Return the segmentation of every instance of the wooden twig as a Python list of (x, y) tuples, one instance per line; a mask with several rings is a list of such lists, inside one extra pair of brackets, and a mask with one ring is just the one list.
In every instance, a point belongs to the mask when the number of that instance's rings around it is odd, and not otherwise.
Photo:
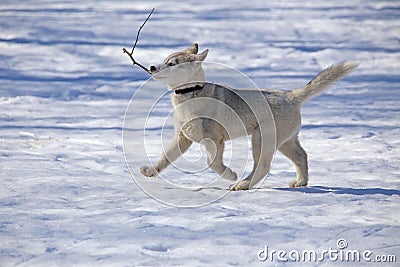
[(126, 48), (122, 48), (123, 53), (126, 53), (130, 58), (133, 64), (133, 65), (137, 65), (147, 72), (147, 73), (151, 74), (150, 70), (145, 67), (141, 64), (136, 61), (133, 57), (133, 53), (138, 41), (140, 32), (141, 30), (149, 19), (153, 12), (154, 12), (155, 8), (153, 8), (148, 16), (141, 26), (140, 26), (138, 31), (137, 34), (135, 42), (131, 51), (132, 52), (127, 51), (127, 49)]
[(150, 70), (145, 67), (141, 64), (139, 63), (133, 58), (132, 53), (129, 53), (125, 48), (121, 49), (123, 50), (123, 53), (125, 53), (129, 56), (133, 63), (133, 65), (137, 65), (147, 72), (147, 73), (151, 74)]

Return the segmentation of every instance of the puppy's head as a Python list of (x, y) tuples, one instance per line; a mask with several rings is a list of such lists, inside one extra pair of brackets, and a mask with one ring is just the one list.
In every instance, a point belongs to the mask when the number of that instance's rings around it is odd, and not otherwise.
[(202, 69), (201, 64), (204, 61), (208, 54), (208, 49), (207, 49), (200, 53), (198, 53), (198, 44), (194, 43), (183, 51), (174, 53), (168, 56), (161, 64), (155, 65), (150, 66), (150, 71), (152, 76), (155, 80), (159, 80), (167, 83), (171, 87), (194, 81), (201, 81), (198, 79), (204, 79), (204, 74)]

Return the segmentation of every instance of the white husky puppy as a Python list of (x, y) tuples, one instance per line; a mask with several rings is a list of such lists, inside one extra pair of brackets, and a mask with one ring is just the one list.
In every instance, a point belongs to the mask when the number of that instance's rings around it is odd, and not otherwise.
[(154, 79), (165, 82), (170, 90), (176, 91), (171, 96), (174, 107), (175, 135), (169, 146), (161, 154), (157, 162), (152, 166), (143, 166), (139, 169), (143, 175), (150, 177), (155, 176), (163, 170), (187, 150), (193, 142), (200, 142), (206, 146), (209, 167), (224, 178), (231, 180), (237, 180), (237, 174), (223, 164), (224, 142), (239, 136), (252, 135), (252, 150), (254, 161), (253, 171), (244, 179), (231, 186), (231, 190), (246, 190), (251, 188), (267, 175), (276, 149), (290, 159), (296, 166), (297, 178), (289, 183), (289, 187), (297, 187), (306, 186), (308, 182), (308, 169), (307, 154), (301, 146), (298, 137), (301, 122), (300, 109), (304, 102), (320, 93), (325, 89), (348, 74), (358, 66), (359, 62), (344, 62), (330, 67), (324, 70), (305, 86), (289, 91), (234, 89), (224, 86), (206, 82), (204, 73), (201, 64), (207, 56), (208, 50), (198, 53), (198, 45), (195, 43), (182, 52), (173, 53), (166, 58), (162, 64), (151, 66), (150, 70)]

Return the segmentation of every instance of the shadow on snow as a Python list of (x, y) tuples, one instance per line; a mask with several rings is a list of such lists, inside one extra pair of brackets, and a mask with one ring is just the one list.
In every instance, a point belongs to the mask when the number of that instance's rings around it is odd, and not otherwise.
[(310, 187), (292, 188), (272, 188), (276, 190), (287, 191), (294, 191), (306, 193), (317, 194), (323, 194), (330, 193), (337, 194), (360, 195), (382, 195), (391, 196), (396, 195), (400, 196), (400, 190), (391, 189), (377, 188), (353, 188), (337, 187), (315, 186)]

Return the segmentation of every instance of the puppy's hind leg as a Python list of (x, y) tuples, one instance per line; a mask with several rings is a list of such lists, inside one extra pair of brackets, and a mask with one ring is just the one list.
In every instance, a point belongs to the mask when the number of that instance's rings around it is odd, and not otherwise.
[(306, 186), (308, 183), (308, 167), (307, 154), (301, 146), (297, 135), (282, 145), (278, 150), (291, 160), (295, 164), (297, 175), (297, 179), (289, 183), (289, 187), (297, 187)]
[(202, 142), (205, 146), (207, 151), (207, 161), (209, 166), (213, 171), (217, 172), (220, 176), (224, 178), (232, 181), (236, 181), (237, 177), (237, 174), (223, 164), (224, 141), (223, 140), (217, 141), (212, 140), (207, 138), (207, 139), (202, 140)]

